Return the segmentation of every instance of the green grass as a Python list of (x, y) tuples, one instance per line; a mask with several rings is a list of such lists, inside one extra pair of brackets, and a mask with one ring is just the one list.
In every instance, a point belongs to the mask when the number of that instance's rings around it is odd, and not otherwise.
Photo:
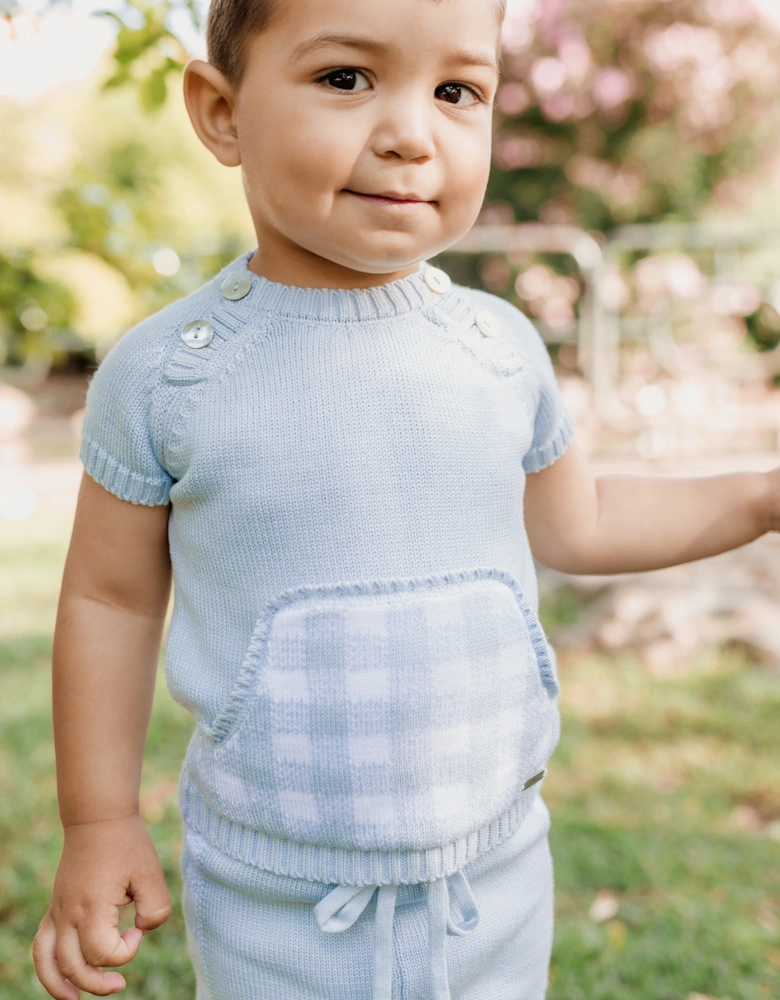
[[(70, 530), (69, 520), (38, 513), (26, 522), (10, 524), (0, 521), (0, 846), (0, 1000), (27, 1000), (48, 995), (35, 976), (30, 949), (39, 922), (48, 907), (52, 885), (63, 841), (57, 810), (51, 716), (50, 656), (56, 604)], [(148, 737), (142, 787), (147, 825), (159, 853), (175, 908), (168, 922), (143, 940), (137, 959), (120, 970), (128, 982), (123, 997), (150, 1000), (194, 1000), (194, 976), (189, 959), (181, 910), (179, 862), (181, 830), (176, 800), (176, 778), (192, 727), (191, 716), (169, 697), (161, 668), (158, 675), (155, 704)], [(121, 930), (133, 924), (132, 905), (122, 914)]]
[[(552, 763), (544, 791), (553, 816), (551, 839), (556, 868), (556, 935), (548, 1000), (686, 1000), (694, 992), (723, 1000), (775, 1000), (780, 991), (780, 672), (751, 663), (737, 647), (699, 656), (677, 680), (651, 678), (634, 655), (559, 655), (563, 737)], [(62, 841), (56, 806), (50, 707), (50, 651), (56, 601), (70, 527), (69, 520), (39, 513), (26, 522), (0, 526), (0, 1000), (25, 1000), (46, 996), (33, 971), (29, 947), (48, 902)], [(190, 716), (169, 698), (161, 670), (146, 755), (142, 792), (148, 826), (161, 857), (174, 903), (174, 914), (164, 926), (144, 939), (137, 959), (121, 970), (128, 980), (127, 1000), (194, 1000), (194, 985), (180, 907), (180, 823), (176, 803), (176, 779), (192, 726)], [(565, 587), (542, 603), (541, 618), (553, 641), (556, 627), (582, 613), (576, 595)], [(587, 914), (595, 896), (604, 889), (616, 894), (620, 906), (615, 918), (595, 924)]]
[[(695, 993), (727, 1000), (770, 1000), (780, 993), (780, 673), (750, 662), (738, 649), (723, 649), (697, 657), (675, 681), (652, 679), (635, 655), (558, 655), (562, 684), (563, 737), (553, 760), (545, 792), (553, 817), (551, 841), (556, 865), (556, 935), (548, 1000), (683, 1000)], [(542, 605), (542, 618), (549, 632), (572, 618), (571, 593), (553, 595)], [(598, 925), (588, 918), (589, 906), (600, 889), (617, 895), (620, 908), (615, 918)], [(746, 815), (753, 820), (754, 832), (746, 832), (739, 820)]]

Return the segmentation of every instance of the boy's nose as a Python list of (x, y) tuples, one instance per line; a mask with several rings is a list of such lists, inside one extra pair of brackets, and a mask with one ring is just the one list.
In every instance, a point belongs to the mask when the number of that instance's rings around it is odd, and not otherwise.
[(404, 95), (382, 102), (381, 117), (374, 131), (373, 144), (376, 154), (383, 157), (395, 157), (405, 160), (426, 160), (434, 157), (436, 150), (433, 132), (432, 110), (429, 106), (429, 101), (422, 101), (408, 95)]

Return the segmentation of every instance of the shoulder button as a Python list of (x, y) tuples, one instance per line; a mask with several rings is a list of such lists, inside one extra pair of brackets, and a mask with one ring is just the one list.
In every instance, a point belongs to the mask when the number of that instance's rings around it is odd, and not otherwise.
[(214, 336), (214, 328), (207, 320), (194, 320), (183, 327), (180, 336), (182, 341), (189, 347), (195, 349), (199, 349), (208, 345), (212, 340)]
[(237, 273), (230, 273), (223, 281), (221, 285), (221, 292), (224, 298), (233, 301), (237, 301), (245, 297), (249, 292), (251, 288), (251, 280), (248, 275)]
[(451, 283), (450, 277), (441, 269), (433, 267), (427, 267), (423, 273), (423, 280), (430, 290), (437, 294), (442, 294), (449, 290)]
[(474, 324), (481, 334), (486, 337), (496, 337), (500, 335), (501, 331), (501, 324), (493, 313), (486, 310), (482, 310), (476, 313), (474, 320)]

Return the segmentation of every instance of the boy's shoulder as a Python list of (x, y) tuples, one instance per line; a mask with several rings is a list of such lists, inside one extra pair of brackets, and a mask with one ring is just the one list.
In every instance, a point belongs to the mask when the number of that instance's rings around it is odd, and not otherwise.
[(501, 331), (515, 341), (520, 350), (524, 351), (529, 358), (546, 368), (551, 363), (545, 342), (531, 319), (517, 307), (505, 299), (499, 296), (482, 290), (460, 285), (452, 286), (464, 297), (475, 311), (489, 313), (500, 323)]
[(213, 303), (216, 277), (212, 277), (195, 290), (164, 306), (144, 318), (126, 330), (112, 346), (103, 360), (104, 365), (110, 356), (114, 361), (133, 357), (139, 360), (145, 359), (150, 362), (155, 359), (160, 359), (170, 344), (178, 340), (184, 326), (193, 319), (206, 314)]

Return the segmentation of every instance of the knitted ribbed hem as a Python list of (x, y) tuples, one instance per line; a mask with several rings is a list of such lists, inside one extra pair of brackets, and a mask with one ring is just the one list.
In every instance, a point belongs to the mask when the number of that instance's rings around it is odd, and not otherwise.
[(488, 825), (455, 842), (426, 850), (366, 851), (303, 843), (271, 836), (261, 831), (240, 825), (213, 811), (204, 800), (197, 787), (188, 780), (185, 763), (179, 785), (179, 799), (183, 821), (224, 853), (236, 859), (273, 873), (328, 884), (365, 885), (409, 884), (434, 881), (451, 874), (479, 856), (499, 845), (517, 830), (528, 814), (541, 788), (540, 781), (523, 791), (519, 799), (503, 814)]
[(82, 432), (79, 456), (87, 473), (97, 482), (110, 492), (120, 498), (138, 504), (152, 506), (169, 503), (169, 494), (172, 480), (163, 480), (144, 477), (120, 463), (86, 433)]
[(523, 467), (526, 472), (537, 472), (551, 464), (563, 454), (574, 435), (576, 428), (575, 421), (568, 408), (564, 408), (562, 418), (555, 435), (545, 444), (527, 453), (522, 462)]

